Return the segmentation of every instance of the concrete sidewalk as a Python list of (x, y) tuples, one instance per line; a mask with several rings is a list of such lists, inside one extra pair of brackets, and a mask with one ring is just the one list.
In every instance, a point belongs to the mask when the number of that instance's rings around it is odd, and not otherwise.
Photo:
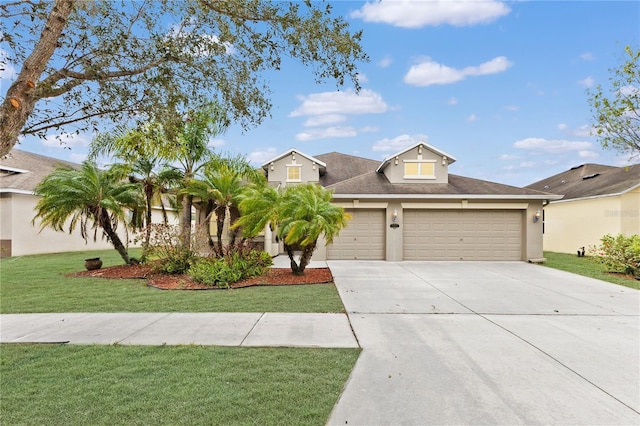
[(61, 342), (75, 344), (187, 345), (248, 346), (340, 348), (358, 348), (358, 343), (354, 336), (346, 314), (324, 313), (54, 313), (50, 314), (0, 314), (0, 343), (54, 343)]

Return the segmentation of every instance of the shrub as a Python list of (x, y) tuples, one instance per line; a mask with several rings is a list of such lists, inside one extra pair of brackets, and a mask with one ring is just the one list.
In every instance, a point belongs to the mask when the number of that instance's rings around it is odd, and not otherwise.
[(197, 258), (197, 252), (191, 249), (186, 247), (181, 243), (179, 227), (174, 225), (156, 224), (152, 224), (149, 252), (149, 258), (153, 260), (152, 264), (154, 270), (171, 274), (181, 274), (186, 273)]
[(199, 259), (189, 270), (190, 277), (196, 281), (211, 286), (217, 286), (221, 288), (227, 288), (232, 284), (239, 281), (264, 274), (272, 263), (271, 256), (262, 250), (253, 249), (242, 244), (226, 247), (223, 251), (223, 256), (219, 258), (212, 257)]
[(614, 236), (607, 234), (601, 238), (601, 245), (592, 247), (590, 251), (597, 261), (605, 265), (608, 271), (622, 273), (635, 274), (640, 272), (640, 235), (625, 236), (621, 234)]

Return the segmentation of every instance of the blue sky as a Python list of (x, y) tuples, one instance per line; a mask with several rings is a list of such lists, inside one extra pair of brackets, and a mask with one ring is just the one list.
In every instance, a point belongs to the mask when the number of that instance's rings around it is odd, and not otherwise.
[[(359, 94), (347, 87), (337, 91), (334, 82), (316, 85), (310, 71), (295, 62), (285, 63), (281, 71), (264, 74), (272, 89), (273, 117), (260, 126), (244, 133), (236, 125), (210, 142), (218, 151), (244, 154), (257, 165), (293, 147), (311, 155), (335, 151), (381, 160), (388, 155), (421, 140), (453, 155), (458, 160), (450, 167), (450, 173), (519, 186), (525, 185), (580, 164), (589, 162), (613, 165), (629, 164), (629, 157), (601, 149), (596, 139), (590, 135), (590, 115), (586, 90), (597, 84), (607, 85), (610, 68), (618, 66), (625, 45), (640, 46), (640, 1), (528, 1), (518, 2), (478, 1), (395, 1), (379, 2), (333, 1), (334, 13), (346, 18), (354, 30), (363, 29), (363, 47), (372, 60), (359, 68), (362, 89)], [(86, 134), (71, 139), (66, 149), (60, 147), (53, 134), (48, 140), (25, 139), (19, 148), (72, 161), (82, 161), (92, 135)], [(5, 76), (0, 92), (8, 86)]]

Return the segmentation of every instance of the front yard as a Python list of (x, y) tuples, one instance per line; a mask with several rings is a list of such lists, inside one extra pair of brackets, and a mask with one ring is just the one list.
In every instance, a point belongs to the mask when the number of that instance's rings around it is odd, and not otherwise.
[(549, 267), (605, 281), (624, 286), (636, 289), (640, 289), (640, 281), (636, 280), (633, 276), (613, 273), (608, 273), (603, 265), (596, 262), (590, 257), (579, 257), (574, 254), (570, 254), (550, 252), (545, 252), (544, 255), (547, 260), (543, 265)]

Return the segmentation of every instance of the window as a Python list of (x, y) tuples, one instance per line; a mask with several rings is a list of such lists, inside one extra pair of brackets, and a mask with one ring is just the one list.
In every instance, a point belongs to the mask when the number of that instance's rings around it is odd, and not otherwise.
[(404, 166), (404, 178), (415, 179), (435, 179), (435, 161), (430, 161), (426, 162), (424, 161), (405, 161)]
[(301, 180), (301, 166), (297, 165), (293, 165), (291, 166), (287, 166), (287, 181), (292, 182), (300, 182)]

